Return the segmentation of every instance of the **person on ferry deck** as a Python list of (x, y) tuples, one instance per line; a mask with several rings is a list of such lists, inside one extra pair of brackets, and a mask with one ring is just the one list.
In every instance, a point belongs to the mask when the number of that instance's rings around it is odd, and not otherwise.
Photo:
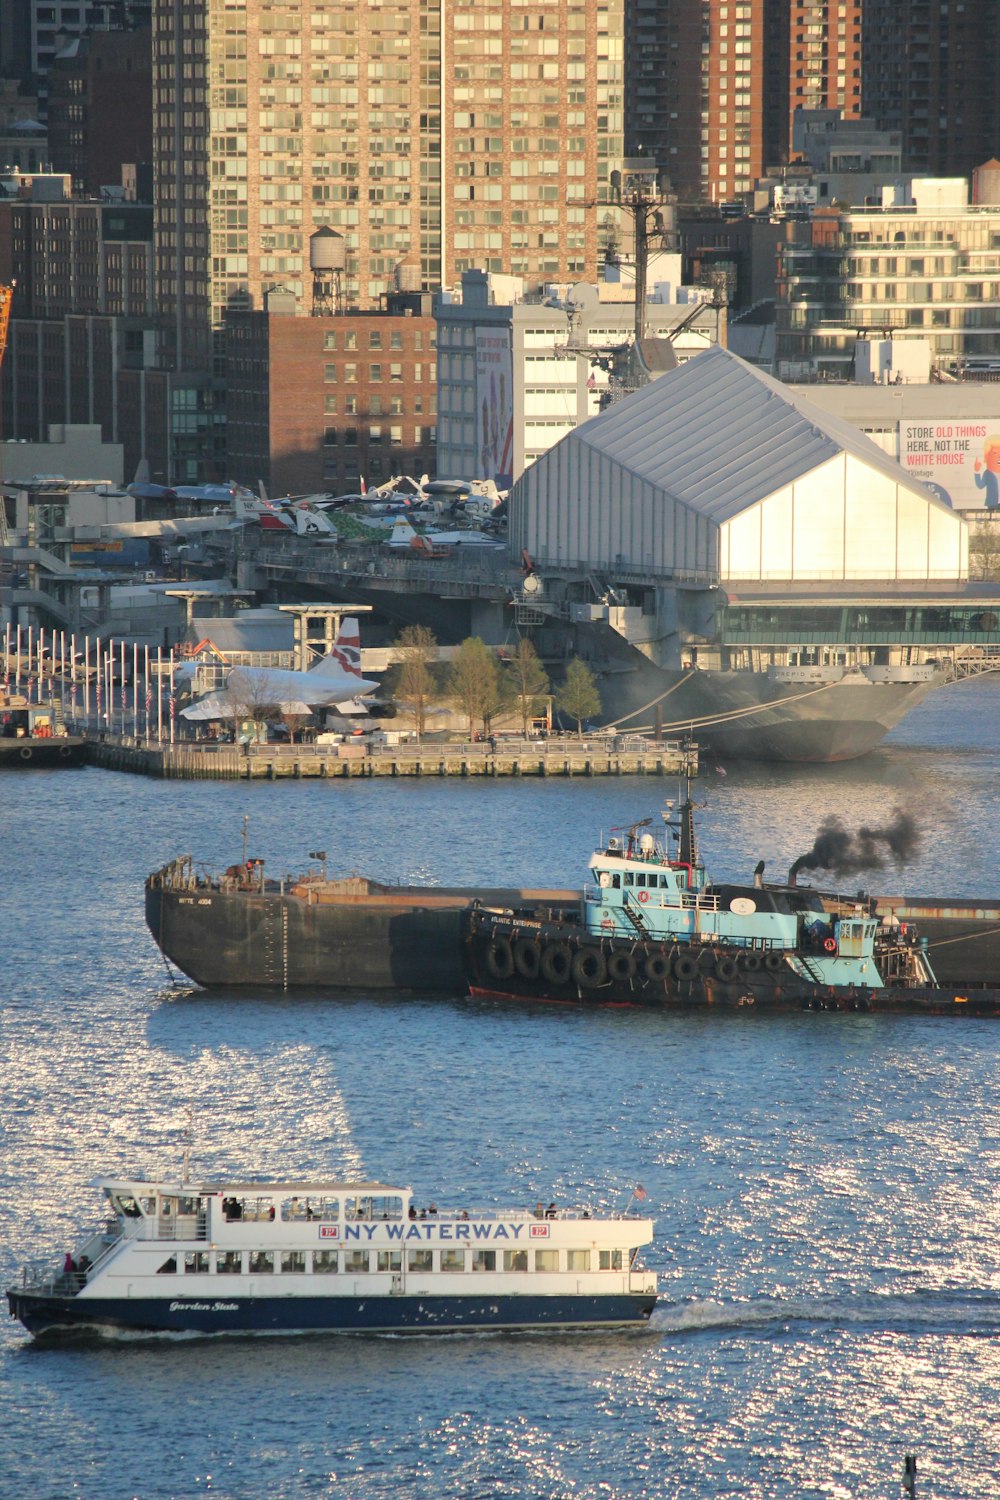
[(416, 1219), (418, 1216), (416, 1207), (411, 1202), (408, 1212), (408, 1218), (412, 1220)]
[(541, 1220), (545, 1214), (544, 1204), (539, 1200), (536, 1204), (534, 1211), (534, 1217)]
[(548, 1219), (554, 1219), (557, 1215), (557, 1207), (555, 1201), (552, 1200), (545, 1211), (545, 1217)]

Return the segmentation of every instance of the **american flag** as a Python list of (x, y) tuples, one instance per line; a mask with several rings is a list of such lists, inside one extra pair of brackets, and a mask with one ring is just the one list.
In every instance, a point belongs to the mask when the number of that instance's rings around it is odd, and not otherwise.
[(636, 1184), (634, 1189), (633, 1196), (636, 1201), (643, 1201), (647, 1198), (647, 1194), (641, 1184)]

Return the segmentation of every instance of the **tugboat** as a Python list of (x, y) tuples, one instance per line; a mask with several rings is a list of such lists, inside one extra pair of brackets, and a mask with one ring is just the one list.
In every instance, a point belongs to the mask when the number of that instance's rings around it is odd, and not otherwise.
[(24, 1266), (19, 1284), (7, 1290), (10, 1313), (37, 1337), (122, 1330), (150, 1333), (234, 1334), (323, 1332), (406, 1333), (631, 1327), (646, 1325), (657, 1300), (657, 1275), (637, 1267), (638, 1251), (652, 1241), (653, 1221), (627, 1212), (645, 1193), (637, 1186), (624, 1212), (606, 1217), (551, 1205), (486, 1211), (415, 1206), (411, 1190), (373, 1182), (249, 1180), (193, 1182), (96, 1177), (108, 1213), (101, 1226), (84, 1235), (60, 1266)]
[(764, 885), (761, 864), (751, 885), (711, 884), (698, 857), (690, 793), (675, 815), (671, 802), (663, 811), (664, 837), (656, 838), (647, 818), (603, 842), (589, 861), (591, 880), (583, 891), (578, 911), (551, 921), (528, 909), (500, 909), (474, 903), (465, 918), (466, 959), (472, 995), (547, 1001), (575, 1001), (659, 1007), (755, 1007), (762, 1010), (900, 1011), (1000, 1016), (1000, 990), (949, 989), (938, 985), (924, 942), (908, 924), (881, 922), (869, 898), (829, 896), (808, 887)]
[(24, 695), (7, 693), (0, 688), (0, 768), (66, 768), (83, 766), (86, 760), (86, 742), (83, 736), (68, 734), (58, 709), (52, 702), (32, 703)]

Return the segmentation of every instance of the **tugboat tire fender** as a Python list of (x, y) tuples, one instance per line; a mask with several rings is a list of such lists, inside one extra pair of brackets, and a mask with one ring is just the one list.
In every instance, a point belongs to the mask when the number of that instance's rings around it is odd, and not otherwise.
[(492, 941), (486, 949), (485, 964), (492, 977), (499, 979), (505, 979), (510, 977), (514, 969), (514, 962), (512, 949), (510, 941), (505, 937), (498, 937)]
[(518, 974), (527, 979), (535, 979), (539, 976), (541, 961), (541, 947), (537, 940), (528, 938), (517, 939), (513, 946), (513, 962)]
[(759, 953), (751, 951), (746, 953), (742, 961), (744, 970), (748, 972), (758, 972), (761, 966), (761, 957)]
[(647, 956), (644, 963), (644, 977), (649, 982), (657, 984), (663, 983), (668, 977), (670, 973), (670, 959), (663, 953), (654, 953)]
[(781, 969), (784, 961), (782, 956), (778, 953), (773, 951), (767, 953), (764, 957), (764, 966), (770, 972), (774, 973)]
[(694, 979), (698, 972), (699, 966), (697, 958), (689, 954), (681, 954), (677, 959), (674, 965), (674, 975), (678, 980), (685, 981)]
[(27, 761), (31, 759), (33, 753), (31, 748), (27, 747), (23, 747), (20, 751), (20, 759)]
[(737, 965), (735, 960), (729, 956), (723, 955), (717, 958), (715, 965), (715, 973), (719, 979), (725, 981), (731, 980), (737, 975)]
[(607, 976), (607, 965), (603, 954), (599, 949), (581, 948), (573, 957), (571, 967), (571, 975), (574, 982), (582, 988), (595, 988), (604, 983)]
[(572, 960), (569, 946), (564, 943), (551, 943), (544, 948), (541, 955), (540, 968), (543, 978), (550, 983), (565, 983), (570, 977)]
[(630, 981), (635, 977), (637, 967), (635, 957), (629, 952), (620, 952), (612, 952), (607, 961), (607, 969), (609, 977), (615, 982)]

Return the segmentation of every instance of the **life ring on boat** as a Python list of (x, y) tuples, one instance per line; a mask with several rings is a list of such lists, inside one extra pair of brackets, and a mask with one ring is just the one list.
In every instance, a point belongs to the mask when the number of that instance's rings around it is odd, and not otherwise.
[(828, 953), (835, 953), (837, 945), (833, 937), (828, 937), (823, 944), (824, 950)]
[(698, 960), (690, 954), (681, 954), (675, 961), (673, 970), (675, 978), (681, 981), (689, 981), (694, 979), (698, 972), (699, 967)]
[(533, 939), (523, 938), (516, 941), (513, 946), (513, 956), (514, 966), (518, 974), (527, 979), (536, 979), (540, 973), (541, 951), (539, 943)]
[(631, 981), (635, 976), (637, 968), (636, 961), (632, 953), (625, 951), (619, 951), (611, 953), (607, 960), (607, 970), (609, 978), (616, 982), (624, 982)]
[(715, 965), (715, 971), (716, 975), (720, 980), (727, 981), (731, 980), (736, 976), (737, 970), (737, 965), (735, 960), (731, 956), (724, 955), (717, 958)]
[(485, 965), (492, 977), (499, 979), (509, 978), (513, 972), (514, 966), (513, 954), (510, 941), (504, 937), (500, 937), (493, 940), (487, 948), (485, 956)]
[(649, 901), (649, 894), (647, 890), (640, 890), (638, 894), (638, 899), (640, 903), (645, 904)]
[(770, 972), (776, 972), (782, 968), (784, 961), (781, 954), (772, 951), (767, 953), (764, 957), (764, 967)]
[(665, 982), (670, 973), (670, 961), (666, 954), (660, 953), (656, 953), (646, 956), (644, 964), (644, 977), (648, 982), (659, 984)]
[(33, 752), (30, 747), (22, 747), (19, 753), (21, 759), (27, 761), (32, 759)]
[(761, 957), (759, 953), (751, 951), (745, 954), (742, 960), (742, 965), (745, 971), (753, 973), (759, 971), (761, 964)]
[(582, 988), (594, 988), (604, 983), (607, 976), (607, 966), (604, 956), (599, 949), (582, 948), (574, 955), (571, 965), (571, 975), (574, 982)]
[(562, 984), (569, 980), (571, 968), (571, 956), (569, 946), (564, 943), (553, 943), (543, 948), (540, 964), (541, 973), (546, 982)]

